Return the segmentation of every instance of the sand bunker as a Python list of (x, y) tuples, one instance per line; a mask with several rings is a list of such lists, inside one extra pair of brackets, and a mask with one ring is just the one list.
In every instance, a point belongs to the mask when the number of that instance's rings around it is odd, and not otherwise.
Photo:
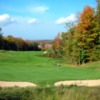
[(0, 87), (16, 87), (14, 86), (21, 87), (35, 87), (37, 85), (29, 82), (12, 82), (0, 81)]
[[(91, 86), (89, 87), (96, 86), (100, 86), (100, 80), (74, 80), (70, 81), (62, 81), (54, 83), (54, 86), (67, 85), (71, 85), (84, 86)], [(36, 84), (28, 82), (12, 82), (0, 81), (0, 87), (16, 87), (14, 86), (19, 87), (33, 87), (38, 86)]]
[(88, 87), (95, 86), (100, 86), (100, 80), (77, 80), (75, 81), (63, 81), (57, 82), (53, 85), (55, 86), (66, 85), (71, 85), (84, 86), (90, 86)]

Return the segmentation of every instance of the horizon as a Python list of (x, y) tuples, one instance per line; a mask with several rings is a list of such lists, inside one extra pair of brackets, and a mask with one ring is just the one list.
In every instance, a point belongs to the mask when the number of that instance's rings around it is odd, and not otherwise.
[(74, 0), (67, 0), (69, 1), (63, 0), (59, 2), (56, 0), (52, 2), (53, 1), (41, 0), (20, 0), (6, 0), (6, 2), (4, 1), (0, 1), (0, 26), (2, 29), (3, 36), (12, 35), (12, 36), (21, 38), (27, 40), (53, 40), (56, 36), (57, 34), (62, 32), (66, 32), (67, 30), (65, 23), (70, 22), (75, 22), (77, 18), (77, 16), (76, 18), (78, 12), (82, 12), (83, 8), (88, 5), (94, 8), (96, 7), (96, 1), (94, 0), (81, 0), (83, 1), (78, 0), (75, 2), (72, 1)]

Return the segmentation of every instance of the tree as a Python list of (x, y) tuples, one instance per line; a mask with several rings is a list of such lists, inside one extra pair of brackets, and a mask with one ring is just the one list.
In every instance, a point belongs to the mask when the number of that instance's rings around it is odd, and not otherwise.
[(3, 49), (3, 41), (4, 41), (2, 33), (2, 28), (0, 28), (0, 49)]
[(98, 24), (99, 32), (100, 30), (100, 0), (96, 0), (97, 2), (97, 12), (96, 13)]
[(95, 46), (95, 50), (94, 51), (96, 55), (99, 55), (94, 58), (99, 59), (100, 59), (100, 0), (96, 0), (97, 2), (96, 16), (96, 20), (95, 21), (96, 25), (96, 29), (95, 27), (97, 34), (98, 32), (98, 36), (97, 36), (95, 44), (97, 44)]
[(77, 23), (75, 37), (78, 41), (78, 45), (80, 49), (81, 54), (80, 55), (80, 59), (81, 57), (80, 62), (80, 63), (90, 61), (94, 59), (90, 59), (92, 55), (94, 56), (92, 51), (95, 45), (95, 44), (98, 34), (96, 31), (95, 26), (96, 28), (95, 19), (95, 14), (94, 9), (89, 6), (86, 6), (83, 11), (80, 15), (80, 19), (78, 25)]
[(56, 38), (54, 40), (52, 48), (53, 48), (54, 53), (55, 57), (61, 57), (62, 55), (61, 42), (60, 34), (58, 34)]
[(67, 62), (76, 64), (80, 64), (85, 63), (91, 61), (95, 61), (100, 60), (100, 0), (97, 0), (97, 10), (95, 11), (92, 7), (88, 6), (86, 6), (83, 10), (81, 14), (80, 12), (79, 19), (80, 20), (78, 20), (76, 25), (74, 25), (70, 23), (66, 23), (67, 29), (68, 29), (67, 32), (62, 32), (61, 36), (58, 35), (55, 39), (54, 41), (53, 48), (55, 52), (56, 55), (60, 55), (59, 54), (63, 57), (66, 58)]

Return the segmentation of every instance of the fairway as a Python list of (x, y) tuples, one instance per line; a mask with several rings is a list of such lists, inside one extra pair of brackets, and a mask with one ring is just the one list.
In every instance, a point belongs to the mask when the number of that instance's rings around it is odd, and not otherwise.
[[(58, 60), (52, 59), (54, 58), (43, 57), (43, 52), (39, 51), (40, 52), (33, 51), (29, 52), (25, 51), (26, 52), (20, 51), (0, 51), (0, 80), (3, 81), (17, 81), (32, 82), (41, 85), (45, 85), (50, 84), (50, 85), (57, 81), (68, 80), (78, 80), (96, 79), (100, 79), (100, 62), (97, 62), (89, 64), (82, 66), (76, 67), (72, 67), (68, 65), (66, 65), (62, 63)], [(61, 66), (57, 67), (57, 63), (61, 63)]]

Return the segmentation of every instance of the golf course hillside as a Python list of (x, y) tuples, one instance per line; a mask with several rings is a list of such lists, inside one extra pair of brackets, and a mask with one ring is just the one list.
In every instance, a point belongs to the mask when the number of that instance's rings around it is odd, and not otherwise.
[[(53, 85), (55, 82), (69, 80), (93, 80), (100, 79), (100, 61), (96, 62), (89, 63), (82, 65), (78, 66), (68, 65), (66, 63), (59, 59), (57, 59), (46, 57), (43, 56), (43, 51), (9, 51), (5, 51), (1, 50), (0, 53), (0, 81), (21, 82), (31, 82), (37, 84), (39, 86), (44, 86)], [(59, 67), (58, 65), (59, 63)]]
[(0, 100), (100, 100), (100, 0), (77, 0), (73, 2), (75, 0), (54, 0), (52, 3), (52, 0), (0, 0), (0, 7), (1, 11), (0, 16)]

